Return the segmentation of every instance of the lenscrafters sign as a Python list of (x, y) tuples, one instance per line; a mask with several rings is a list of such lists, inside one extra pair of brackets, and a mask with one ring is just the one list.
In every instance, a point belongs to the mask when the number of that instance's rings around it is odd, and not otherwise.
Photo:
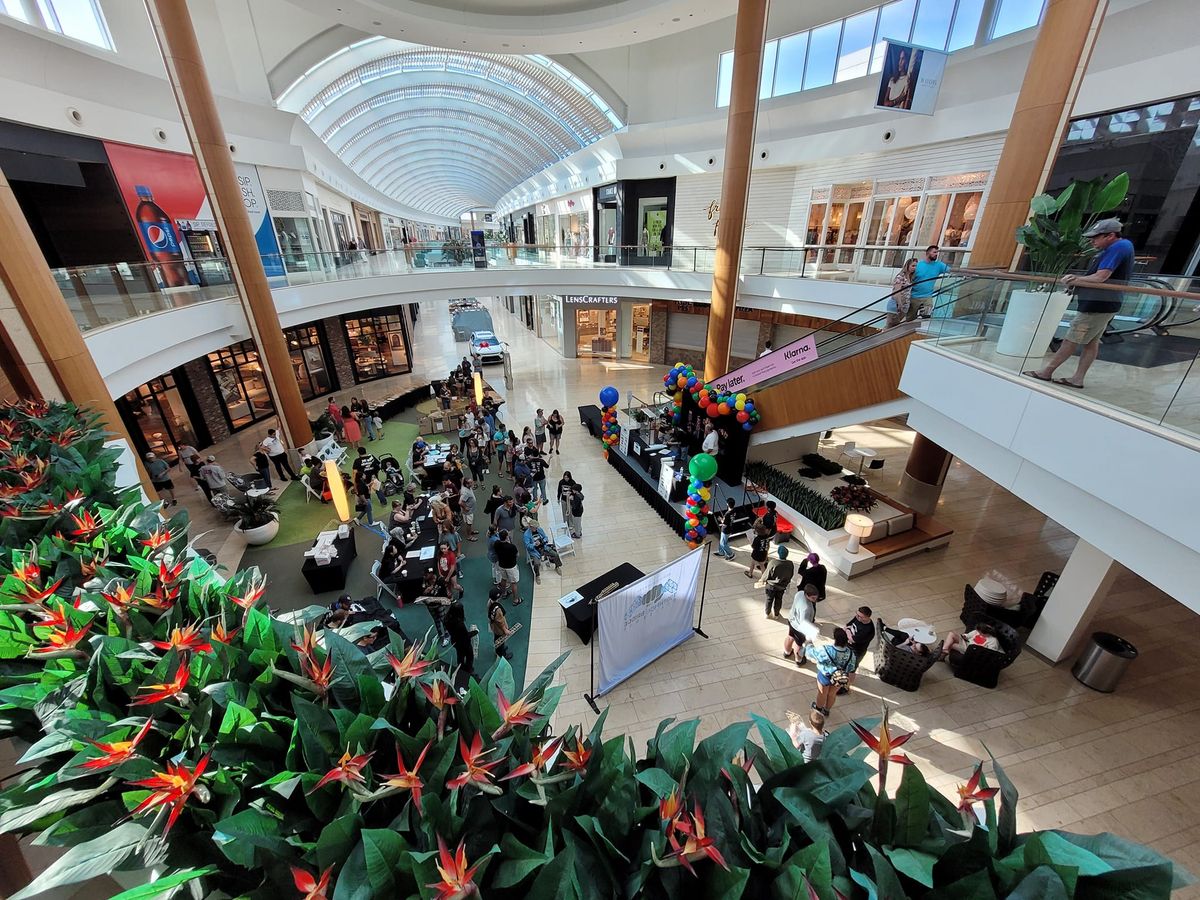
[(571, 295), (564, 295), (562, 299), (565, 305), (592, 307), (607, 307), (619, 305), (619, 297), (613, 296)]

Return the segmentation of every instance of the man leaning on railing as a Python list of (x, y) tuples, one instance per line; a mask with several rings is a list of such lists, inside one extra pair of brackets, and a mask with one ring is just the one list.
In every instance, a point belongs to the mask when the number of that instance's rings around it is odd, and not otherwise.
[[(1075, 288), (1077, 313), (1059, 349), (1042, 369), (1024, 371), (1024, 375), (1078, 389), (1083, 389), (1085, 375), (1098, 356), (1101, 340), (1110, 322), (1121, 306), (1121, 293), (1089, 289), (1085, 285), (1103, 283), (1127, 283), (1133, 265), (1134, 244), (1121, 236), (1122, 224), (1117, 218), (1099, 220), (1084, 234), (1098, 252), (1091, 262), (1087, 274), (1081, 276), (1065, 275), (1063, 283)], [(1053, 378), (1053, 372), (1082, 347), (1074, 374), (1068, 378)]]

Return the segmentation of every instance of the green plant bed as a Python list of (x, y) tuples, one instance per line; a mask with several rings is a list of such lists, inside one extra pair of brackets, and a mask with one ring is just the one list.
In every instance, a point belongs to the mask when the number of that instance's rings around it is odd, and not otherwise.
[(185, 885), (194, 896), (344, 898), (675, 898), (997, 897), (1164, 898), (1190, 876), (1151, 850), (1116, 837), (1015, 832), (1017, 792), (993, 761), (994, 792), (979, 768), (956, 805), (928, 787), (915, 765), (888, 784), (888, 769), (908, 762), (898, 750), (908, 737), (868, 722), (831, 733), (818, 760), (806, 765), (785, 731), (756, 715), (696, 743), (698, 721), (664, 721), (641, 753), (622, 735), (605, 735), (603, 714), (591, 730), (546, 731), (564, 687), (550, 683), (562, 657), (520, 692), (502, 660), (457, 696), (436, 650), (399, 642), (368, 655), (337, 633), (312, 628), (319, 607), (272, 619), (263, 585), (253, 569), (226, 580), (189, 553), (185, 514), (161, 521), (158, 507), (113, 490), (114, 456), (98, 448), (101, 432), (68, 408), (0, 409), (0, 735), (27, 743), (20, 770), (0, 791), (0, 831), (28, 835), (66, 851), (12, 900), (119, 870), (158, 869), (156, 884), (118, 894), (119, 900), (159, 896)]
[(841, 528), (848, 512), (846, 508), (787, 474), (767, 464), (755, 461), (747, 464), (745, 474), (746, 480), (763, 486), (780, 501), (788, 505), (798, 513), (824, 530), (829, 531)]

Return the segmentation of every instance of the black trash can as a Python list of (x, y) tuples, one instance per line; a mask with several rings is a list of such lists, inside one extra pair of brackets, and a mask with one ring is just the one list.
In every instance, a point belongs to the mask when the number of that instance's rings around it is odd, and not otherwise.
[(1081, 683), (1100, 692), (1113, 692), (1127, 668), (1138, 655), (1137, 649), (1129, 642), (1113, 634), (1105, 632), (1095, 632), (1091, 636), (1089, 643), (1072, 668), (1072, 674)]

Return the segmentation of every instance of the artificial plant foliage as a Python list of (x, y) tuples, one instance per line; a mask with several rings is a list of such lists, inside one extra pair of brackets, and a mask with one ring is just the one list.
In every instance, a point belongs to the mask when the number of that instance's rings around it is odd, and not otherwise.
[[(158, 880), (119, 894), (119, 900), (171, 895), (348, 900), (352, 898), (665, 898), (682, 896), (776, 898), (1020, 896), (1050, 897), (1164, 896), (1187, 877), (1167, 859), (1112, 835), (1016, 834), (1016, 790), (993, 760), (998, 795), (980, 767), (959, 792), (959, 807), (929, 787), (899, 748), (908, 737), (872, 721), (831, 733), (819, 759), (806, 765), (782, 728), (756, 715), (697, 742), (697, 721), (664, 721), (642, 752), (621, 735), (605, 735), (605, 714), (589, 729), (548, 730), (563, 687), (552, 683), (559, 660), (518, 695), (504, 659), (460, 694), (437, 648), (392, 637), (389, 647), (366, 656), (354, 643), (354, 631), (320, 630), (321, 608), (272, 616), (269, 589), (253, 569), (225, 578), (188, 550), (186, 519), (113, 488), (114, 461), (90, 417), (70, 407), (22, 406), (0, 410), (0, 481), (10, 486), (32, 473), (26, 492), (5, 491), (0, 578), (0, 734), (23, 742), (19, 769), (0, 790), (0, 832), (27, 834), (64, 854), (12, 900), (115, 871), (154, 868)], [(887, 785), (887, 762), (904, 766), (898, 785)], [(59, 471), (38, 461), (53, 457), (76, 460)]]
[(1098, 179), (1073, 182), (1056, 196), (1046, 193), (1035, 196), (1031, 201), (1031, 214), (1028, 223), (1016, 229), (1015, 236), (1018, 243), (1025, 247), (1033, 273), (1050, 276), (1054, 281), (1045, 288), (1051, 290), (1070, 269), (1094, 255), (1095, 251), (1084, 234), (1105, 213), (1111, 214), (1125, 202), (1130, 184), (1128, 173), (1120, 173), (1108, 182)]
[(834, 530), (842, 527), (850, 510), (830, 497), (825, 496), (797, 479), (766, 463), (755, 461), (747, 464), (745, 474), (749, 481), (764, 487), (775, 497), (824, 530)]

